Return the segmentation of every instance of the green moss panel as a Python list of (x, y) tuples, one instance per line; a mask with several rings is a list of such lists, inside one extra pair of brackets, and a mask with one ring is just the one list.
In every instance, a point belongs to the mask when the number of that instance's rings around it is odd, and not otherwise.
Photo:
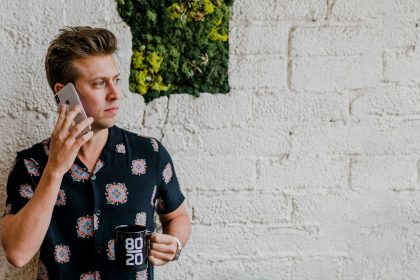
[(229, 93), (228, 74), (228, 62), (229, 50), (228, 37), (230, 10), (234, 0), (117, 0), (117, 10), (124, 21), (130, 26), (133, 37), (133, 52), (131, 64), (130, 83), (130, 91), (142, 94), (147, 102), (159, 97), (171, 94), (186, 93), (198, 96), (201, 92), (216, 93)]

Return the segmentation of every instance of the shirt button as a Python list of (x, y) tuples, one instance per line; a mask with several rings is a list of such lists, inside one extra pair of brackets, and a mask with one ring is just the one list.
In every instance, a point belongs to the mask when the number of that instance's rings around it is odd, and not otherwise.
[(97, 251), (98, 254), (101, 254), (102, 252), (102, 246), (98, 246)]
[(91, 180), (95, 180), (96, 178), (95, 174), (94, 176), (93, 174), (91, 177)]

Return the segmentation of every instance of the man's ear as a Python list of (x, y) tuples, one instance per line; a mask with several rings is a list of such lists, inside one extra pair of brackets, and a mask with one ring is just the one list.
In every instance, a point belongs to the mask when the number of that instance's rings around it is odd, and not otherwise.
[(64, 85), (60, 83), (56, 83), (54, 86), (54, 93), (56, 93), (64, 87)]

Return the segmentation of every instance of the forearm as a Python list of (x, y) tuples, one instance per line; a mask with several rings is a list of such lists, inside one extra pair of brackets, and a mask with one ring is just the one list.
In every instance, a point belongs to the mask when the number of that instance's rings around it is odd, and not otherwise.
[(48, 170), (45, 170), (32, 197), (24, 207), (16, 214), (6, 219), (3, 223), (2, 230), (2, 236), (1, 240), (8, 260), (14, 265), (20, 267), (27, 263), (36, 253), (40, 247), (44, 239), (50, 223), (59, 188), (61, 184), (62, 176), (53, 173)]
[(188, 215), (182, 215), (177, 217), (176, 217), (169, 221), (165, 224), (162, 225), (164, 234), (168, 234), (177, 237), (181, 242), (184, 247), (186, 244), (191, 232), (191, 227), (190, 220)]

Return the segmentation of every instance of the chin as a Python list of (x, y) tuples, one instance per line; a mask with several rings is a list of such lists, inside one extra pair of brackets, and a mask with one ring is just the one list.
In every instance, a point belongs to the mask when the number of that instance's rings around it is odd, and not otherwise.
[(114, 121), (111, 121), (95, 123), (93, 127), (92, 125), (92, 129), (100, 130), (105, 129), (111, 128), (112, 127), (116, 124), (116, 120), (112, 120)]

